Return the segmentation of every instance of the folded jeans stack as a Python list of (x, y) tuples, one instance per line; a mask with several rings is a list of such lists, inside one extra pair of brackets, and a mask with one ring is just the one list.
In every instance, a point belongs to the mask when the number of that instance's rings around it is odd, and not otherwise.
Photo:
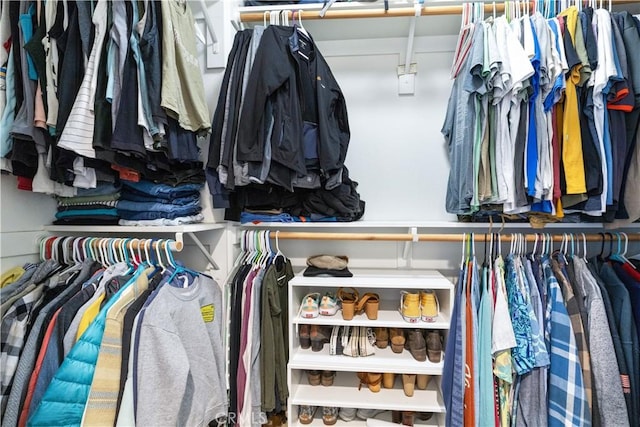
[(122, 196), (117, 204), (117, 210), (120, 217), (120, 225), (177, 225), (201, 222), (204, 218), (201, 213), (200, 198), (200, 191), (203, 186), (202, 184), (188, 183), (176, 186), (164, 184), (159, 184), (142, 180), (138, 182), (123, 181)]
[(117, 225), (119, 218), (116, 207), (120, 194), (120, 188), (110, 183), (103, 183), (92, 189), (79, 189), (77, 195), (73, 197), (57, 197), (58, 208), (55, 218), (54, 225)]

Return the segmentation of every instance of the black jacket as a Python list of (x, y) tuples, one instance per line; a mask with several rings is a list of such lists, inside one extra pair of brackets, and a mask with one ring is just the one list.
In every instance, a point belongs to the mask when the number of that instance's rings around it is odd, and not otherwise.
[(272, 150), (271, 160), (291, 169), (301, 175), (307, 175), (304, 134), (306, 123), (303, 123), (303, 86), (306, 82), (301, 79), (310, 79), (315, 91), (315, 98), (304, 102), (314, 102), (317, 113), (317, 154), (321, 175), (334, 187), (341, 184), (340, 176), (346, 155), (350, 136), (345, 99), (328, 65), (310, 37), (308, 74), (299, 67), (299, 48), (301, 41), (296, 27), (270, 26), (265, 29), (255, 58), (242, 108), (237, 140), (237, 157), (239, 161), (262, 162), (265, 143), (265, 111), (267, 102), (271, 101), (274, 123), (271, 140)]

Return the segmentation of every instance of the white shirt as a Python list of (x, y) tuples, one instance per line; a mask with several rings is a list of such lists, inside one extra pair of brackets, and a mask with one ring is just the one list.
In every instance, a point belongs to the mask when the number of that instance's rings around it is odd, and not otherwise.
[(100, 60), (106, 30), (107, 8), (107, 0), (97, 0), (92, 20), (95, 27), (95, 34), (94, 43), (89, 58), (85, 74), (68, 119), (58, 142), (58, 146), (90, 158), (95, 158), (95, 151), (92, 146), (95, 122), (94, 105), (98, 74), (96, 70)]

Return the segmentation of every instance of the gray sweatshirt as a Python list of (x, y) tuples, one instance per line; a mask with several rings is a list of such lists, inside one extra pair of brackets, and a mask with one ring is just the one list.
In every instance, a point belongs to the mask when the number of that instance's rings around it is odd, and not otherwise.
[[(215, 280), (200, 274), (188, 288), (164, 285), (146, 311), (141, 325), (138, 352), (136, 426), (205, 426), (212, 420), (226, 413), (227, 406), (226, 385), (224, 377), (224, 353), (222, 339), (224, 322), (221, 290)], [(172, 282), (178, 285), (182, 283), (182, 278), (176, 277)]]

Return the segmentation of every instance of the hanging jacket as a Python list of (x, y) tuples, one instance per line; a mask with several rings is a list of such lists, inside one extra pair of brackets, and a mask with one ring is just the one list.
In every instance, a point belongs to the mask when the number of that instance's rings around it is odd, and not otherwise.
[(74, 346), (57, 372), (46, 391), (39, 406), (27, 422), (27, 426), (80, 426), (86, 402), (89, 394), (105, 326), (107, 311), (142, 273), (143, 269), (139, 268), (130, 281), (126, 284), (103, 306), (98, 315)]
[[(297, 27), (269, 26), (265, 30), (255, 58), (241, 112), (241, 118), (237, 138), (237, 157), (239, 161), (262, 162), (266, 138), (264, 125), (270, 118), (265, 116), (265, 108), (270, 102), (274, 122), (271, 134), (272, 161), (287, 167), (302, 176), (307, 175), (307, 162), (317, 157), (321, 175), (327, 180), (324, 188), (331, 189), (341, 184), (341, 173), (346, 155), (350, 137), (346, 105), (343, 94), (328, 65), (311, 38), (299, 36)], [(307, 118), (309, 111), (313, 109), (318, 123), (309, 123)], [(308, 76), (302, 71), (300, 55), (309, 56), (304, 65), (308, 72)]]

